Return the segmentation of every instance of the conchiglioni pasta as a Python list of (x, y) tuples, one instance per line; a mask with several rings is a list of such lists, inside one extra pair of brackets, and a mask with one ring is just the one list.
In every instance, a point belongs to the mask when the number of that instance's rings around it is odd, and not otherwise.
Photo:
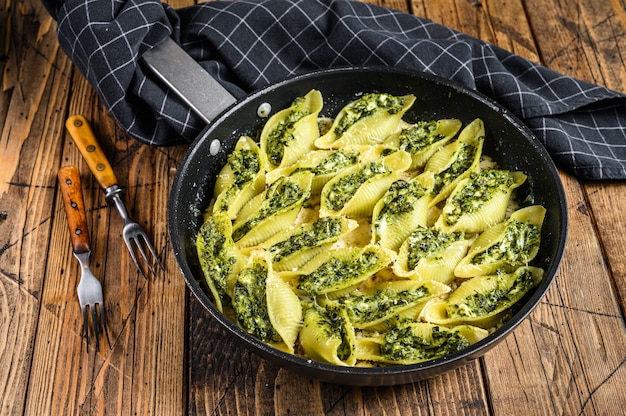
[(457, 119), (444, 119), (436, 121), (432, 120), (428, 121), (421, 121), (403, 128), (398, 132), (393, 134), (387, 138), (384, 144), (406, 151), (411, 155), (412, 161), (411, 169), (421, 168), (436, 151), (451, 140), (457, 133), (462, 125), (461, 121)]
[(476, 119), (464, 127), (458, 119), (402, 120), (416, 98), (379, 93), (366, 94), (343, 108), (331, 119), (322, 119), (323, 99), (315, 89), (269, 119), (260, 135), (260, 146), (247, 136), (242, 137), (216, 181), (214, 199), (196, 238), (199, 263), (214, 304), (245, 331), (276, 348), (311, 359), (343, 366), (405, 365), (435, 359), (463, 349), (489, 335), (540, 280), (544, 270), (531, 265), (539, 249), (541, 227), (546, 211), (541, 206), (523, 206), (515, 193), (527, 181), (524, 173), (500, 169), (496, 163), (480, 163), (486, 131), (482, 120)]
[(412, 105), (416, 97), (412, 95), (399, 96), (383, 93), (366, 94), (345, 106), (335, 118), (328, 132), (315, 141), (316, 146), (323, 149), (336, 149), (350, 145), (377, 144), (381, 143), (392, 133), (396, 130), (404, 114)]
[(319, 137), (318, 124), (318, 115), (324, 105), (321, 93), (316, 90), (312, 90), (304, 96), (296, 98), (289, 108), (282, 110), (271, 116), (265, 124), (260, 136), (260, 146), (262, 154), (271, 168), (293, 165), (300, 157), (313, 150), (313, 142)]
[(400, 179), (392, 183), (388, 190), (373, 208), (372, 221), (372, 243), (378, 243), (384, 247), (397, 251), (400, 246), (417, 226), (427, 226), (429, 204), (432, 198), (431, 194), (435, 179), (431, 173), (427, 172), (410, 180)]
[(214, 194), (218, 196), (213, 205), (213, 212), (223, 211), (227, 212), (230, 218), (234, 219), (243, 205), (262, 191), (265, 185), (266, 165), (261, 157), (258, 145), (249, 136), (242, 136), (238, 141), (234, 150), (228, 158), (227, 162), (218, 175), (214, 189)]
[(435, 205), (448, 197), (458, 182), (477, 170), (479, 166), (485, 134), (484, 124), (482, 120), (476, 119), (464, 128), (460, 133), (458, 139), (453, 142), (448, 144), (433, 154), (426, 164), (424, 170), (427, 172), (433, 172), (435, 180), (431, 205)]
[(491, 169), (471, 174), (459, 182), (446, 202), (435, 227), (451, 232), (462, 231), (469, 233), (476, 233), (481, 232), (494, 225), (503, 221), (506, 213), (513, 190), (523, 184), (526, 179), (526, 175), (520, 172), (514, 172), (497, 169)]

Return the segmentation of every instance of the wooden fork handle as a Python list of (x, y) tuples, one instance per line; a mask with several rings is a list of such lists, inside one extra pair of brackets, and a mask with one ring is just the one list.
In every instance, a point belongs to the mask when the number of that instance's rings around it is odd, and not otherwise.
[(58, 178), (69, 228), (73, 249), (75, 253), (82, 253), (90, 251), (90, 244), (84, 203), (79, 170), (74, 166), (64, 166), (58, 170)]
[(66, 121), (66, 127), (71, 136), (96, 179), (104, 190), (117, 184), (117, 179), (111, 166), (94, 133), (87, 119), (82, 115), (72, 115)]

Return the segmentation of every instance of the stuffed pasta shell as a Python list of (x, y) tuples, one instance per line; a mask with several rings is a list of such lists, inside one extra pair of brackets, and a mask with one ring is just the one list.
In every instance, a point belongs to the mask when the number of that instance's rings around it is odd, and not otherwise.
[(430, 301), (423, 309), (420, 317), (429, 322), (443, 325), (470, 324), (488, 329), (498, 325), (508, 310), (543, 279), (543, 269), (530, 266), (523, 266), (510, 273), (500, 272), (495, 274), (475, 277), (461, 283), (458, 288), (453, 291), (446, 300)]
[(513, 212), (520, 199), (515, 193), (527, 179), (524, 173), (504, 170), (483, 151), (485, 124), (478, 118), (463, 127), (461, 120), (442, 118), (416, 122), (408, 111), (416, 99), (413, 95), (397, 96), (386, 93), (365, 93), (334, 114), (325, 114), (320, 91), (312, 90), (272, 116), (252, 137), (242, 136), (216, 179), (214, 194), (195, 239), (199, 264), (215, 306), (244, 331), (275, 348), (306, 358), (342, 366), (375, 366), (412, 364), (446, 356), (483, 339), (514, 312), (516, 306), (542, 278), (544, 270), (529, 265), (538, 253), (545, 208), (533, 205)]
[(447, 200), (437, 221), (435, 227), (449, 232), (462, 231), (469, 233), (479, 233), (504, 220), (513, 190), (523, 184), (527, 176), (521, 172), (515, 172), (497, 169), (491, 169), (474, 173), (459, 182)]
[(304, 321), (300, 336), (300, 342), (306, 356), (316, 360), (342, 366), (352, 366), (356, 365), (355, 344), (355, 332), (345, 310), (338, 308), (326, 308), (313, 302), (303, 302), (304, 316)]
[(528, 265), (538, 253), (541, 235), (541, 230), (546, 211), (544, 207), (538, 205), (534, 205), (516, 210), (506, 222), (500, 223), (483, 232), (472, 244), (467, 254), (459, 263), (455, 269), (455, 275), (464, 278), (493, 273), (500, 269), (510, 271), (520, 266)]
[(241, 219), (237, 219), (233, 225), (233, 239), (239, 248), (243, 248), (258, 244), (291, 225), (298, 215), (304, 203), (310, 196), (310, 191), (312, 176), (311, 172), (303, 172), (282, 178), (275, 182), (257, 198), (256, 210), (246, 217)]
[(291, 165), (314, 148), (314, 141), (319, 137), (318, 116), (323, 107), (323, 101), (321, 93), (317, 90), (312, 90), (304, 96), (295, 99), (291, 106), (276, 113), (266, 122), (262, 130), (260, 140), (260, 147), (270, 169)]
[(290, 175), (295, 172), (306, 171), (313, 173), (311, 193), (315, 195), (320, 193), (322, 188), (326, 183), (340, 172), (356, 164), (359, 160), (360, 151), (356, 148), (345, 148), (334, 150), (315, 150), (310, 152), (301, 158), (293, 165), (275, 169), (267, 173), (266, 177), (268, 183), (272, 183), (281, 177)]
[(216, 307), (219, 311), (223, 311), (223, 303), (230, 304), (233, 294), (237, 275), (245, 262), (244, 256), (236, 247), (231, 237), (232, 229), (232, 223), (225, 212), (218, 212), (209, 217), (201, 226), (196, 237), (196, 247), (201, 268), (207, 285), (213, 296)]
[(454, 272), (455, 268), (467, 252), (471, 244), (471, 240), (467, 240), (462, 233), (452, 233), (432, 228), (428, 228), (419, 226), (405, 241), (400, 248), (397, 260), (393, 267), (396, 275), (422, 281), (435, 280), (447, 284), (451, 283), (455, 277)]
[(266, 248), (272, 258), (274, 269), (278, 271), (294, 270), (302, 266), (325, 249), (329, 249), (335, 242), (355, 229), (358, 225), (356, 221), (345, 217), (322, 217), (311, 223), (303, 223), (280, 232), (262, 244), (261, 247)]
[(401, 96), (395, 96), (385, 93), (370, 93), (363, 96), (346, 105), (335, 118), (328, 132), (314, 142), (317, 147), (323, 149), (335, 149), (355, 144), (359, 145), (366, 144), (380, 144), (397, 129), (402, 117), (415, 101), (415, 96), (411, 95)]
[(297, 272), (299, 276), (297, 287), (300, 291), (312, 295), (329, 294), (352, 289), (391, 263), (393, 259), (393, 252), (376, 245), (369, 245), (362, 248), (354, 247), (341, 248), (320, 253)]
[(342, 172), (326, 184), (321, 190), (320, 216), (336, 215), (359, 216), (371, 216), (374, 205), (390, 186), (394, 182), (409, 168), (411, 162), (408, 153), (401, 151), (396, 151), (375, 161), (362, 162)]
[(456, 119), (440, 119), (442, 120), (419, 121), (414, 124), (404, 128), (388, 137), (383, 143), (407, 152), (411, 155), (412, 161), (411, 169), (415, 169), (423, 167), (431, 156), (440, 148), (452, 140), (460, 129), (462, 124), (460, 120)]
[(400, 179), (393, 183), (383, 196), (376, 204), (373, 209), (372, 220), (372, 243), (378, 243), (386, 248), (397, 251), (400, 246), (417, 226), (427, 226), (429, 204), (432, 198), (431, 194), (434, 182), (433, 174), (426, 173), (409, 180)]
[(261, 340), (293, 353), (296, 340), (302, 324), (302, 309), (300, 300), (287, 283), (283, 281), (273, 270), (269, 254), (262, 250), (256, 250), (251, 255), (245, 267), (239, 272), (234, 289), (233, 308), (237, 321), (244, 330)]
[(470, 173), (478, 170), (483, 146), (485, 133), (484, 124), (481, 119), (475, 119), (461, 131), (457, 140), (448, 144), (440, 149), (429, 159), (424, 168), (425, 172), (432, 172), (435, 176), (435, 182), (433, 192), (433, 198), (431, 205), (437, 204), (448, 197), (458, 182), (468, 176)]
[(426, 322), (408, 322), (382, 334), (357, 338), (356, 343), (356, 353), (357, 359), (380, 363), (402, 365), (414, 364), (439, 358), (463, 350), (473, 343), (467, 338), (469, 337), (475, 342), (487, 336), (487, 332), (478, 328), (474, 329), (468, 326), (450, 328)]
[(218, 174), (214, 188), (214, 193), (217, 197), (213, 207), (213, 212), (223, 211), (227, 212), (230, 218), (234, 219), (241, 208), (245, 204), (252, 198), (263, 190), (265, 183), (265, 173), (266, 165), (260, 156), (260, 151), (258, 146), (249, 136), (242, 136), (238, 141), (233, 152), (229, 156), (226, 164)]
[(333, 300), (320, 300), (323, 305), (333, 305), (340, 306), (345, 309), (350, 320), (355, 328), (378, 331), (387, 329), (393, 326), (397, 319), (404, 315), (407, 319), (415, 319), (421, 310), (420, 308), (430, 299), (450, 292), (449, 286), (434, 281), (424, 282), (419, 282), (408, 280), (397, 280), (382, 283), (360, 290), (356, 290), (348, 296), (343, 297)]

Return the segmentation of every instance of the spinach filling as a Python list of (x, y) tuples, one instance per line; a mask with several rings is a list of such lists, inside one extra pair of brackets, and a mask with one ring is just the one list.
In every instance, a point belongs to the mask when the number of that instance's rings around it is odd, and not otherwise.
[(401, 131), (399, 137), (399, 148), (411, 154), (415, 154), (426, 149), (434, 143), (443, 139), (446, 136), (439, 134), (434, 134), (438, 127), (439, 123), (433, 120), (434, 121), (420, 121), (414, 125)]
[(334, 152), (314, 167), (308, 168), (299, 168), (294, 171), (297, 172), (306, 170), (317, 176), (322, 175), (326, 175), (338, 172), (356, 163), (358, 159), (358, 153), (354, 151), (337, 150), (339, 151)]
[(199, 245), (197, 250), (200, 254), (200, 261), (205, 277), (210, 278), (215, 284), (217, 290), (222, 301), (229, 302), (230, 298), (227, 294), (227, 286), (226, 277), (230, 275), (238, 259), (234, 256), (229, 255), (228, 245), (229, 243), (224, 232), (214, 220), (210, 219), (201, 226), (198, 233), (199, 235), (196, 241)]
[(523, 264), (529, 261), (534, 251), (540, 243), (540, 230), (539, 226), (515, 220), (511, 220), (506, 227), (503, 237), (498, 243), (491, 246), (472, 257), (471, 264), (477, 265), (486, 263), (503, 261), (510, 265)]
[(300, 107), (305, 101), (305, 97), (298, 97), (292, 104), (290, 108), (293, 108), (286, 117), (280, 121), (268, 135), (267, 140), (267, 147), (266, 152), (270, 161), (274, 165), (279, 165), (283, 159), (284, 149), (294, 138), (293, 132), (295, 128), (296, 123), (306, 116), (312, 114), (307, 109)]
[(230, 187), (224, 191), (225, 195), (222, 201), (220, 208), (225, 211), (228, 210), (231, 197), (239, 192), (245, 185), (254, 180), (255, 177), (261, 169), (258, 155), (255, 151), (248, 149), (241, 149), (233, 152), (228, 158), (228, 162), (233, 172), (234, 181)]
[(445, 186), (453, 182), (457, 178), (469, 169), (474, 161), (478, 147), (474, 145), (463, 143), (456, 154), (456, 158), (448, 168), (435, 175), (435, 181), (433, 189), (433, 195), (437, 195)]
[(327, 190), (325, 195), (328, 206), (335, 211), (341, 210), (345, 205), (356, 193), (360, 186), (370, 179), (378, 175), (387, 175), (391, 173), (390, 169), (380, 162), (371, 162), (366, 164), (360, 169), (354, 172), (339, 178), (337, 182)]
[(414, 269), (418, 264), (419, 260), (430, 256), (445, 249), (453, 243), (463, 238), (463, 233), (448, 233), (440, 230), (418, 227), (408, 238), (408, 246), (409, 244), (407, 265), (409, 269)]
[(353, 348), (347, 328), (350, 323), (346, 315), (345, 311), (339, 308), (325, 308), (313, 303), (308, 303), (308, 306), (314, 310), (315, 318), (314, 324), (324, 331), (326, 339), (340, 339), (341, 343), (337, 348), (337, 356), (340, 360), (345, 361), (349, 359), (353, 352)]
[(414, 290), (407, 290), (396, 292), (385, 290), (381, 290), (370, 296), (363, 295), (359, 296), (352, 296), (345, 298), (340, 301), (346, 310), (352, 322), (358, 324), (369, 323), (393, 315), (396, 311), (415, 304), (422, 299), (430, 294), (428, 289), (425, 286), (421, 286)]
[(376, 225), (385, 218), (396, 216), (400, 214), (412, 212), (414, 209), (416, 202), (426, 194), (427, 190), (419, 183), (415, 181), (409, 182), (402, 180), (398, 180), (392, 184), (383, 199), (383, 206), (376, 220)]
[(395, 114), (401, 111), (405, 104), (405, 99), (401, 97), (397, 97), (389, 94), (382, 93), (382, 94), (373, 93), (367, 94), (356, 100), (345, 107), (335, 128), (334, 132), (338, 138), (345, 133), (350, 127), (360, 120), (373, 114), (378, 111), (384, 110), (389, 114)]
[(352, 280), (372, 270), (380, 259), (376, 252), (366, 251), (360, 255), (349, 259), (340, 259), (336, 257), (331, 258), (320, 266), (317, 270), (301, 278), (298, 288), (308, 293), (315, 294), (330, 290), (342, 288), (346, 285), (350, 284)]
[(507, 193), (510, 187), (514, 184), (512, 175), (509, 171), (503, 170), (492, 169), (470, 175), (470, 182), (466, 185), (450, 199), (452, 209), (447, 214), (446, 221), (447, 225), (453, 225), (457, 223), (462, 215), (471, 213), (479, 210), (487, 202), (491, 199), (494, 193), (499, 192)]
[(385, 334), (383, 345), (381, 345), (380, 352), (382, 356), (391, 361), (408, 362), (418, 362), (436, 359), (467, 348), (470, 344), (468, 340), (457, 332), (444, 329), (438, 326), (433, 327), (430, 336), (425, 336), (414, 329), (413, 325), (408, 325), (392, 329)]
[(334, 239), (340, 235), (343, 227), (340, 219), (332, 217), (324, 217), (315, 221), (309, 229), (304, 229), (300, 232), (294, 234), (287, 239), (273, 245), (269, 249), (273, 261), (277, 262), (290, 255), (303, 249), (308, 248), (316, 247), (324, 243)]
[(234, 290), (233, 308), (238, 322), (245, 331), (256, 337), (264, 342), (278, 342), (282, 339), (274, 329), (270, 321), (267, 305), (266, 296), (266, 283), (268, 271), (268, 266), (264, 263), (256, 263), (250, 267), (243, 269), (238, 276), (238, 280)]
[(534, 286), (534, 282), (531, 270), (526, 269), (516, 273), (516, 277), (511, 286), (508, 286), (506, 280), (498, 274), (491, 277), (497, 281), (497, 287), (493, 290), (482, 292), (476, 292), (464, 299), (464, 303), (449, 305), (447, 309), (450, 316), (463, 317), (478, 317), (487, 315), (494, 311), (512, 299), (514, 299), (521, 293), (525, 293)]
[(277, 181), (267, 191), (267, 198), (255, 215), (239, 227), (233, 231), (233, 239), (235, 242), (241, 239), (257, 225), (261, 222), (284, 209), (292, 206), (303, 198), (305, 192), (298, 184), (287, 181)]

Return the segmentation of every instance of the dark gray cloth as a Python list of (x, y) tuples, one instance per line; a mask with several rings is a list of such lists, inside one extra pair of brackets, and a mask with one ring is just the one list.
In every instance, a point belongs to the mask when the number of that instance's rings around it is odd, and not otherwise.
[(169, 35), (234, 95), (238, 97), (287, 77), (309, 71), (333, 67), (383, 65), (426, 72), (450, 79), (488, 95), (522, 119), (543, 143), (559, 167), (583, 179), (626, 179), (626, 95), (557, 73), (495, 46), (422, 18), (365, 3), (342, 0), (286, 0), (211, 2), (176, 10), (155, 0), (41, 0), (58, 23), (58, 36), (61, 47), (98, 92), (109, 112), (123, 128), (140, 141), (151, 145), (170, 145), (192, 140), (204, 125), (200, 119), (138, 64), (141, 54)]

